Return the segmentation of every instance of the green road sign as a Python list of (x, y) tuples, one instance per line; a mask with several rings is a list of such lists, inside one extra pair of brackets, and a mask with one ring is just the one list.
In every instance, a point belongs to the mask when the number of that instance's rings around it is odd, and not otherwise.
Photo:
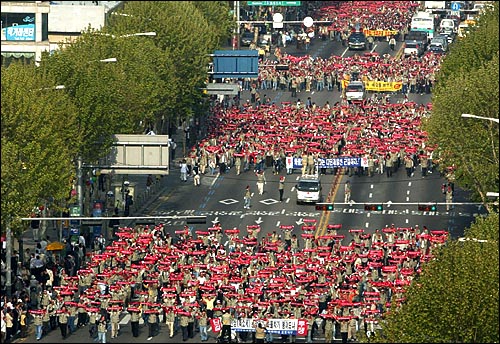
[(80, 207), (78, 206), (70, 206), (70, 216), (73, 217), (81, 216)]
[(247, 1), (247, 5), (250, 6), (299, 6), (301, 5), (301, 1)]

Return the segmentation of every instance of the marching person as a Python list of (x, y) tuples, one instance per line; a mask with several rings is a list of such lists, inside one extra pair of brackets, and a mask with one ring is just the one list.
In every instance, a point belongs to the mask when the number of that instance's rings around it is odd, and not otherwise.
[(259, 195), (263, 195), (264, 191), (264, 185), (267, 184), (267, 183), (264, 172), (263, 170), (259, 170), (256, 175), (257, 175), (257, 185), (259, 193)]
[(128, 310), (130, 313), (130, 318), (131, 326), (133, 337), (138, 337), (139, 335), (139, 329), (140, 311), (138, 308), (129, 308)]
[(350, 181), (346, 181), (344, 189), (345, 193), (345, 196), (344, 203), (348, 203), (350, 202), (351, 194), (351, 186)]
[(64, 306), (63, 306), (60, 311), (58, 311), (59, 314), (58, 321), (62, 337), (64, 338), (62, 339), (66, 339), (68, 334), (67, 332), (68, 330), (68, 321), (69, 313)]
[(156, 309), (152, 310), (151, 310), (148, 317), (149, 335), (147, 339), (148, 341), (158, 334), (158, 312)]
[(250, 209), (251, 205), (251, 197), (250, 187), (247, 185), (245, 192), (244, 199), (244, 209)]
[(201, 341), (207, 341), (208, 339), (207, 329), (208, 323), (208, 319), (207, 315), (205, 311), (201, 311), (198, 315), (197, 317), (198, 319), (198, 323)]
[(389, 45), (391, 50), (394, 51), (395, 49), (396, 44), (396, 40), (395, 40), (394, 36), (391, 36), (390, 40), (389, 41)]
[(97, 323), (99, 316), (99, 312), (97, 308), (93, 308), (95, 309), (89, 309), (89, 336), (95, 341), (97, 341)]
[(41, 339), (42, 338), (43, 330), (43, 318), (46, 313), (47, 315), (47, 312), (41, 313), (38, 312), (33, 314), (34, 316), (35, 336), (37, 341)]
[(99, 319), (97, 327), (98, 331), (98, 342), (102, 343), (106, 343), (107, 324), (105, 315), (101, 315), (100, 319)]
[(283, 202), (283, 198), (285, 182), (285, 177), (283, 176), (281, 176), (279, 182), (278, 188), (280, 197), (280, 202)]
[(118, 336), (119, 328), (120, 315), (120, 311), (118, 309), (114, 308), (113, 308), (110, 313), (111, 329), (111, 338), (114, 338)]
[(169, 330), (169, 338), (172, 338), (174, 334), (174, 324), (176, 316), (175, 314), (172, 306), (171, 306), (167, 308), (165, 312), (165, 322)]
[(193, 180), (194, 186), (200, 186), (201, 182), (200, 180), (201, 178), (199, 173), (195, 171), (194, 170), (193, 176)]

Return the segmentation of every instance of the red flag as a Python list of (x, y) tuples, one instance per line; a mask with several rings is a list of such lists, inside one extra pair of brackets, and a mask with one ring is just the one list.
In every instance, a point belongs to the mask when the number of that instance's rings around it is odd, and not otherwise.
[(307, 336), (308, 328), (308, 321), (305, 319), (298, 319), (297, 330), (297, 336), (302, 337), (303, 337)]
[(216, 333), (220, 332), (222, 328), (221, 318), (213, 318), (211, 319), (210, 320), (210, 324), (213, 332)]

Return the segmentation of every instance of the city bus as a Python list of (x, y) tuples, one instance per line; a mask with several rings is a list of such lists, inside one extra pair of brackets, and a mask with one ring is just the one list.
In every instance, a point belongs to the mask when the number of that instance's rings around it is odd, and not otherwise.
[(421, 11), (416, 13), (412, 18), (411, 23), (411, 31), (422, 31), (427, 33), (428, 41), (434, 37), (436, 27), (435, 26), (435, 20), (433, 14)]

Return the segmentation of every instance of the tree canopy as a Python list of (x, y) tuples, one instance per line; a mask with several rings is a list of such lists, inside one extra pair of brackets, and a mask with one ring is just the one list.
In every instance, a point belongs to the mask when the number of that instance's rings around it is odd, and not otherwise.
[[(80, 156), (85, 163), (92, 163), (108, 154), (114, 134), (143, 133), (149, 128), (166, 135), (169, 125), (201, 114), (204, 94), (201, 89), (206, 85), (209, 55), (227, 39), (234, 25), (227, 2), (219, 1), (191, 1), (157, 2), (145, 1), (141, 2), (126, 2), (120, 13), (128, 16), (112, 14), (102, 31), (87, 29), (76, 39), (53, 53), (44, 53), (39, 67), (12, 64), (2, 70), (2, 224), (29, 215), (33, 207), (41, 204), (43, 199), (63, 200), (70, 194), (72, 180), (76, 173), (76, 158)], [(155, 37), (145, 37), (133, 34), (156, 31)], [(116, 62), (106, 63), (101, 61), (116, 57)], [(53, 90), (54, 85), (64, 85), (65, 89)]]
[(1, 112), (2, 123), (1, 132), (1, 157), (2, 161), (1, 178), (1, 207), (2, 229), (9, 223), (15, 231), (22, 227), (17, 218), (29, 216), (35, 206), (39, 206), (47, 199), (61, 200), (69, 197), (71, 177), (74, 173), (73, 159), (81, 137), (77, 125), (76, 118), (77, 110), (70, 98), (63, 90), (55, 89), (56, 81), (41, 70), (32, 65), (26, 66), (14, 62), (7, 68), (2, 67)]
[(439, 251), (436, 257), (425, 265), (419, 278), (413, 282), (406, 293), (407, 300), (402, 307), (390, 312), (382, 325), (382, 334), (374, 342), (388, 343), (495, 343), (499, 341), (498, 313), (499, 301), (499, 248), (498, 244), (499, 234), (499, 220), (498, 213), (494, 213), (485, 218), (479, 218), (466, 232), (467, 241), (451, 241)]
[(432, 98), (432, 115), (422, 124), (429, 136), (429, 144), (438, 144), (440, 157), (440, 168), (454, 167), (457, 185), (472, 192), (472, 199), (483, 203), (489, 208), (489, 201), (486, 196), (487, 191), (498, 192), (499, 182), (498, 178), (499, 160), (498, 152), (499, 146), (499, 125), (489, 120), (461, 118), (463, 113), (498, 119), (499, 107), (499, 49), (498, 32), (499, 26), (498, 3), (495, 3), (493, 10), (487, 12), (477, 20), (477, 24), (465, 38), (454, 43), (451, 50), (442, 63), (441, 69), (436, 76), (437, 83)]

